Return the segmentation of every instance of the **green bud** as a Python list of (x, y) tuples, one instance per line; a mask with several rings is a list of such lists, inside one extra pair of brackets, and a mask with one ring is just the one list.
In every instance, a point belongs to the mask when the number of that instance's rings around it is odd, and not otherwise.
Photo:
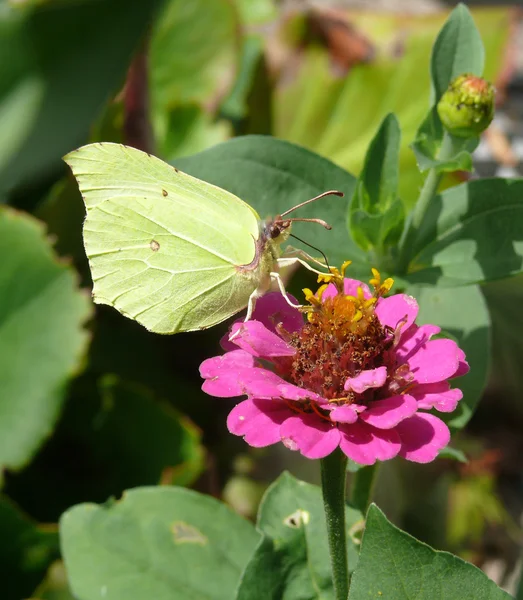
[(494, 88), (489, 82), (471, 74), (463, 74), (453, 80), (437, 105), (438, 114), (445, 128), (453, 135), (459, 137), (471, 137), (476, 136), (485, 130), (492, 121), (494, 114)]

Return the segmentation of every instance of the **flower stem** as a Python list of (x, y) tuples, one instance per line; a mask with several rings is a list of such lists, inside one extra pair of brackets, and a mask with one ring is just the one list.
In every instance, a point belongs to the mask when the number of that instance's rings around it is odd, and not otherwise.
[(347, 554), (345, 516), (345, 498), (347, 457), (338, 449), (321, 460), (321, 476), (323, 497), (326, 520), (335, 596), (336, 600), (347, 600), (349, 588), (349, 572)]
[(378, 468), (378, 462), (373, 465), (364, 467), (353, 474), (350, 493), (350, 504), (364, 515), (365, 515), (370, 503), (372, 493), (376, 479)]
[[(436, 194), (443, 175), (435, 168), (431, 168), (425, 180), (419, 196), (403, 234), (400, 244), (400, 248), (398, 264), (398, 273), (405, 274), (408, 267), (410, 256), (410, 250), (415, 239), (417, 232), (423, 221), (429, 205), (432, 199)], [(445, 130), (442, 142), (438, 155), (438, 160), (446, 160), (452, 158), (455, 153), (455, 147), (453, 137)]]

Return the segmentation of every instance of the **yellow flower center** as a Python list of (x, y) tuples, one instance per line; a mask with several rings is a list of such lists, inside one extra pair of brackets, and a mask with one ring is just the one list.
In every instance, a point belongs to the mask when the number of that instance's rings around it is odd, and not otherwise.
[[(345, 270), (350, 263), (344, 263), (340, 271), (331, 268), (331, 275), (321, 275), (318, 279), (322, 284), (314, 295), (310, 289), (303, 290), (309, 306), (303, 308), (307, 315), (307, 322), (299, 332), (286, 336), (289, 344), (296, 348), (296, 355), (279, 360), (278, 370), (286, 379), (299, 386), (314, 392), (333, 402), (348, 403), (355, 401), (354, 393), (343, 390), (346, 380), (357, 375), (363, 370), (372, 369), (389, 364), (389, 351), (393, 343), (393, 334), (382, 326), (375, 313), (376, 304), (380, 296), (388, 292), (393, 284), (392, 279), (386, 279), (382, 284), (379, 272), (374, 269), (370, 283), (374, 290), (373, 296), (366, 299), (363, 289), (359, 287), (355, 296), (346, 295), (343, 290)], [(357, 398), (358, 402), (372, 399), (375, 390), (369, 390)], [(327, 287), (331, 283), (336, 286), (337, 293), (324, 298)]]

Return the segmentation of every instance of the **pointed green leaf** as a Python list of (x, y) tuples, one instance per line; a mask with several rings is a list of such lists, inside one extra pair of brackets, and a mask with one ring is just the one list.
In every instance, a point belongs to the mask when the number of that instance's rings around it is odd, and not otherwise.
[(212, 498), (182, 488), (166, 487), (145, 487), (127, 491), (121, 500), (103, 505), (83, 504), (72, 508), (61, 517), (60, 528), (62, 550), (73, 595), (80, 600), (140, 600), (147, 598), (158, 600), (204, 600), (232, 598), (241, 574), (260, 538), (252, 525), (234, 513), (225, 505)]
[(480, 34), (468, 9), (464, 4), (460, 3), (451, 13), (439, 34), (433, 47), (431, 59), (431, 73), (434, 104), (438, 101), (447, 88), (451, 80), (463, 73), (471, 73), (478, 76), (483, 74), (485, 55), (483, 43)]
[(368, 511), (359, 562), (352, 579), (349, 600), (360, 600), (364, 598), (395, 600), (433, 600), (437, 599), (458, 600), (509, 600), (510, 596), (502, 590), (475, 566), (447, 552), (436, 551), (391, 524), (376, 505), (371, 505)]
[(78, 368), (89, 337), (82, 326), (91, 313), (91, 304), (87, 294), (78, 290), (75, 272), (66, 264), (58, 262), (48, 241), (45, 237), (42, 224), (31, 217), (3, 208), (0, 212), (0, 251), (3, 257), (0, 263), (0, 378), (0, 468), (18, 469), (24, 466), (52, 430), (59, 413), (68, 379)]
[[(334, 599), (325, 517), (321, 488), (298, 480), (288, 473), (283, 473), (267, 492), (262, 502), (258, 519), (258, 528), (264, 535), (243, 575), (236, 600), (247, 600), (253, 598), (263, 598), (269, 600), (294, 600), (310, 598)], [(350, 568), (354, 569), (358, 559), (358, 546), (354, 539), (354, 534), (362, 520), (361, 513), (347, 506), (346, 513), (346, 524), (348, 544), (348, 557)]]
[(361, 207), (371, 213), (378, 213), (383, 212), (396, 200), (399, 176), (399, 153), (401, 137), (399, 122), (394, 114), (389, 113), (382, 122), (367, 151), (363, 168), (360, 178), (366, 191), (368, 199)]

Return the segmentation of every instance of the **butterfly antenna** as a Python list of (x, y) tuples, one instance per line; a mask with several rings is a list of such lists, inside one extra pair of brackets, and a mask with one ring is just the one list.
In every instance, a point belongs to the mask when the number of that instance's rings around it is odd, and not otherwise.
[(325, 229), (330, 230), (332, 229), (332, 226), (325, 221), (321, 219), (317, 218), (289, 218), (291, 219), (286, 219), (286, 222), (297, 222), (295, 221), (304, 222), (308, 222), (317, 223), (323, 226)]
[(309, 247), (315, 250), (321, 254), (325, 261), (325, 264), (330, 272), (330, 268), (327, 257), (323, 251), (307, 242), (306, 241), (291, 233), (290, 236), (304, 244)]
[(281, 214), (280, 216), (283, 217), (291, 212), (308, 204), (315, 201), (327, 196), (331, 195), (335, 195), (341, 197), (345, 196), (343, 192), (335, 190), (329, 190), (313, 198), (307, 200), (289, 209)]

